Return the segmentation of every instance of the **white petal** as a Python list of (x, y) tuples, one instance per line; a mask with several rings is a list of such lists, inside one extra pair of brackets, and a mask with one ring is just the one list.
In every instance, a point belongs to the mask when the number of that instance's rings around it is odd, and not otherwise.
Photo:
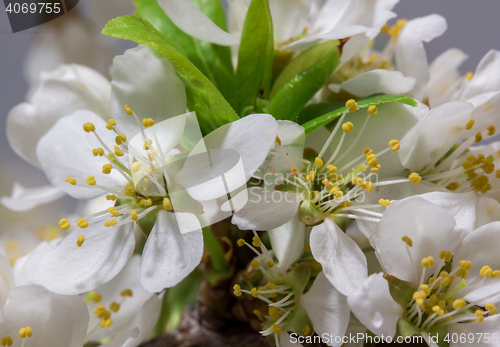
[(10, 111), (7, 122), (7, 137), (12, 148), (17, 154), (35, 166), (40, 167), (40, 163), (37, 158), (35, 150), (39, 140), (59, 119), (80, 109), (85, 109), (93, 112), (106, 119), (110, 117), (109, 104), (111, 90), (109, 81), (97, 72), (85, 66), (73, 64), (62, 66), (58, 69), (43, 75), (39, 84), (35, 86), (33, 95), (24, 103), (18, 105)]
[[(194, 215), (179, 213), (171, 213), (164, 210), (160, 210), (157, 215), (157, 219), (149, 236), (145, 246), (142, 258), (141, 273), (141, 283), (148, 292), (158, 292), (166, 288), (173, 287), (193, 271), (198, 265), (201, 259), (203, 251), (203, 238), (201, 228)], [(185, 234), (181, 233), (185, 220), (181, 220), (176, 217), (186, 217), (190, 223), (198, 223), (198, 230), (194, 230)]]
[(188, 34), (198, 39), (224, 46), (228, 46), (238, 44), (239, 40), (221, 29), (215, 24), (204, 14), (189, 0), (159, 0), (158, 3), (167, 14), (169, 18), (173, 21), (175, 25)]
[(271, 12), (274, 31), (274, 35), (275, 45), (279, 45), (288, 41), (293, 38), (302, 34), (307, 24), (311, 5), (311, 0), (300, 1), (296, 2), (291, 2), (288, 0), (275, 0), (269, 2)]
[(363, 282), (361, 286), (354, 291), (348, 296), (347, 300), (352, 311), (360, 321), (363, 324), (371, 331), (379, 336), (382, 335), (393, 337), (395, 335), (397, 322), (403, 315), (404, 311), (402, 307), (394, 301), (389, 290), (389, 286), (382, 273), (371, 275)]
[[(308, 292), (299, 298), (299, 303), (306, 311), (313, 324), (314, 329), (319, 335), (328, 334), (334, 337), (339, 336), (344, 336), (349, 320), (350, 310), (345, 296), (340, 293), (329, 281), (323, 272), (320, 272)], [(327, 345), (331, 346), (342, 346), (341, 342)]]
[(37, 274), (39, 263), (42, 258), (56, 247), (62, 240), (62, 238), (61, 238), (48, 242), (42, 242), (37, 246), (30, 252), (24, 256), (16, 260), (13, 270), (15, 279), (18, 286), (22, 285), (39, 284)]
[(464, 101), (477, 95), (488, 92), (500, 91), (500, 51), (494, 50), (490, 50), (481, 60), (477, 67), (473, 78), (467, 85), (459, 99)]
[[(275, 141), (278, 128), (278, 124), (272, 116), (265, 114), (254, 114), (220, 127), (205, 137), (193, 150), (194, 160), (187, 160), (183, 169), (177, 174), (175, 179), (177, 183), (187, 188), (189, 193), (194, 199), (204, 201), (214, 199), (224, 195), (240, 187), (247, 182), (262, 164)], [(200, 161), (200, 153), (208, 159)], [(221, 184), (223, 175), (225, 182)], [(203, 154), (208, 150), (208, 155)]]
[(87, 304), (90, 315), (98, 304), (107, 307), (113, 302), (119, 300), (121, 291), (125, 289), (130, 289), (133, 293), (132, 297), (128, 297), (120, 307), (119, 311), (113, 314), (113, 325), (103, 330), (97, 324), (93, 330), (87, 331), (87, 340), (92, 341), (98, 341), (121, 331), (131, 329), (138, 324), (131, 325), (129, 321), (137, 319), (135, 317), (149, 299), (153, 296), (157, 299), (156, 296), (146, 291), (140, 283), (141, 267), (141, 255), (133, 255), (129, 260), (125, 267), (112, 280), (93, 290), (101, 295), (101, 299), (98, 303), (90, 302)]
[(16, 285), (13, 272), (4, 250), (3, 247), (0, 247), (0, 305), (3, 306), (7, 298), (8, 293), (10, 289), (15, 287)]
[(134, 117), (126, 114), (124, 106), (128, 104), (141, 121), (145, 118), (152, 118), (157, 124), (163, 120), (180, 115), (185, 113), (187, 105), (185, 88), (182, 82), (176, 74), (175, 70), (169, 61), (165, 58), (159, 58), (147, 47), (142, 45), (133, 49), (129, 49), (123, 55), (117, 56), (113, 59), (112, 80), (112, 88), (111, 107), (113, 116), (117, 122), (117, 126), (126, 136), (130, 138), (138, 133), (140, 129)]
[(59, 347), (79, 347), (83, 345), (89, 317), (84, 301), (78, 297), (69, 297), (55, 294), (38, 285), (19, 286), (9, 292), (9, 301), (2, 309), (5, 321), (0, 324), (0, 336), (13, 336), (16, 341), (14, 333), (18, 331), (19, 327), (30, 326), (33, 331), (33, 339), (28, 341), (30, 347), (44, 347), (48, 346)]
[(476, 223), (475, 228), (478, 228), (489, 223), (500, 220), (500, 204), (497, 200), (487, 197), (480, 197), (477, 202), (477, 210)]
[[(451, 214), (443, 208), (433, 204), (419, 197), (415, 196), (394, 203), (387, 208), (379, 224), (378, 232), (371, 236), (370, 241), (376, 251), (380, 261), (387, 273), (400, 279), (414, 283), (418, 283), (422, 270), (421, 261), (424, 257), (433, 256), (436, 261), (434, 266), (427, 269), (427, 274), (433, 273), (439, 262), (438, 253), (442, 250), (453, 251), (461, 240), (460, 235), (455, 229), (456, 222)], [(413, 240), (413, 247), (409, 248), (402, 239), (404, 235)], [(408, 254), (408, 248), (414, 262), (412, 262)]]
[(3, 205), (10, 210), (18, 212), (31, 210), (34, 207), (55, 201), (64, 196), (65, 192), (57, 188), (50, 185), (34, 188), (24, 188), (19, 182), (15, 182), (13, 186), (11, 197), (1, 197), (0, 200)]
[[(101, 223), (91, 225), (85, 229), (75, 229), (56, 247), (41, 259), (37, 273), (39, 283), (55, 293), (69, 295), (78, 294), (92, 290), (110, 280), (117, 275), (126, 264), (135, 247), (135, 241), (132, 224), (128, 224), (120, 227), (105, 227)], [(80, 248), (75, 244), (79, 235), (84, 235), (86, 240)]]
[[(472, 262), (472, 267), (468, 272), (468, 276), (465, 282), (479, 282), (482, 278), (479, 274), (482, 267), (487, 265), (495, 270), (500, 268), (500, 259), (496, 255), (498, 251), (498, 242), (500, 242), (500, 236), (498, 232), (500, 226), (500, 222), (493, 222), (471, 232), (468, 236), (464, 238), (460, 246), (454, 255), (453, 263), (456, 264), (461, 260), (468, 260)], [(497, 280), (490, 279), (469, 294), (465, 295), (465, 299), (470, 302), (477, 300), (479, 305), (483, 305), (489, 302), (498, 302), (500, 299), (500, 285)], [(497, 295), (486, 300), (481, 299), (495, 293), (497, 293)]]
[(473, 109), (471, 104), (462, 102), (452, 101), (434, 108), (415, 126), (406, 134), (400, 142), (401, 148), (398, 152), (399, 157), (403, 166), (413, 171), (418, 171), (429, 165), (433, 165), (446, 154), (451, 147), (460, 137), (465, 128), (465, 126), (469, 120)]
[[(374, 117), (368, 115), (364, 108), (346, 116), (346, 121), (352, 122), (354, 126), (354, 130), (346, 136), (339, 153), (332, 164), (336, 166), (339, 170), (361, 154), (366, 147), (370, 148), (376, 153), (387, 148), (390, 140), (397, 139), (401, 139), (418, 121), (413, 107), (395, 102), (378, 105), (378, 114)], [(379, 178), (395, 176), (404, 171), (397, 154), (400, 153), (391, 151), (381, 156), (377, 157), (378, 162), (383, 167), (378, 174)], [(339, 131), (334, 137), (330, 146), (323, 159), (326, 162), (339, 142), (343, 131)], [(360, 164), (348, 166), (344, 172), (344, 176), (356, 168)], [(357, 137), (368, 116), (369, 118), (367, 125), (358, 139)], [(348, 150), (352, 144), (352, 149)]]
[(269, 235), (272, 248), (279, 262), (279, 267), (284, 270), (287, 271), (290, 266), (299, 258), (303, 251), (305, 234), (305, 224), (298, 221), (298, 216), (294, 216), (290, 221), (278, 228), (269, 230)]
[(426, 95), (429, 97), (429, 104), (433, 107), (437, 106), (445, 102), (450, 101), (453, 94), (460, 85), (463, 80), (463, 78), (458, 69), (463, 62), (468, 59), (468, 55), (459, 49), (455, 48), (447, 50), (437, 57), (429, 66), (429, 81), (427, 85)]
[(365, 34), (368, 36), (372, 36), (378, 32), (376, 30), (360, 25), (345, 26), (347, 27), (336, 28), (329, 32), (322, 34), (310, 36), (300, 39), (292, 43), (285, 47), (285, 49), (290, 50), (298, 51), (299, 50), (305, 50), (320, 43), (325, 41), (332, 40), (341, 39), (359, 34)]
[[(473, 345), (479, 347), (500, 347), (500, 342), (498, 338), (499, 333), (500, 315), (496, 315), (485, 318), (483, 322), (479, 325), (477, 322), (452, 324), (448, 326), (449, 336), (480, 336), (483, 338), (474, 340)], [(467, 347), (472, 345), (467, 341), (461, 344), (459, 338), (457, 343), (450, 343), (450, 347)]]
[(435, 38), (440, 36), (446, 31), (447, 27), (446, 20), (440, 15), (434, 14), (414, 19), (409, 21), (401, 31), (398, 37), (395, 52), (395, 58), (397, 69), (407, 76), (413, 77), (417, 80), (411, 96), (421, 100), (427, 83), (429, 79), (429, 70), (426, 53), (423, 43), (429, 42)]
[(280, 227), (292, 219), (297, 213), (298, 207), (300, 202), (297, 194), (291, 192), (269, 191), (259, 187), (253, 187), (248, 190), (249, 200), (242, 209), (233, 215), (232, 223), (236, 225), (242, 230), (268, 230)]
[[(298, 170), (300, 170), (305, 167), (303, 160), (303, 155), (306, 137), (304, 128), (296, 123), (291, 121), (278, 120), (278, 132), (277, 134), (281, 141), (281, 148), (288, 154), (288, 158)], [(254, 177), (264, 179), (270, 175), (270, 167), (273, 167), (273, 171), (279, 174), (289, 174), (291, 166), (289, 162), (284, 160), (280, 155), (268, 155), (266, 159), (257, 172), (255, 172)]]
[(447, 210), (456, 219), (456, 230), (461, 234), (468, 233), (476, 227), (477, 213), (482, 213), (481, 209), (477, 206), (478, 200), (478, 195), (476, 191), (465, 193), (439, 192), (433, 192), (420, 195), (420, 197)]
[(112, 147), (116, 136), (114, 132), (108, 131), (105, 127), (105, 122), (95, 114), (88, 111), (80, 110), (71, 115), (62, 118), (41, 138), (37, 147), (37, 154), (43, 169), (52, 185), (79, 199), (86, 199), (93, 198), (103, 195), (105, 191), (98, 189), (74, 186), (64, 181), (69, 176), (75, 178), (79, 184), (85, 184), (85, 179), (89, 176), (95, 176), (98, 185), (123, 189), (127, 182), (116, 170), (112, 170), (111, 174), (107, 175), (102, 173), (102, 166), (110, 162), (104, 157), (95, 157), (92, 153), (92, 149), (102, 146), (93, 134), (84, 132), (82, 125), (87, 122), (91, 122), (96, 126), (96, 131), (108, 147)]
[(155, 327), (161, 312), (162, 306), (163, 295), (152, 295), (144, 304), (135, 314), (125, 327), (125, 329), (128, 328), (133, 331), (136, 326), (139, 330), (139, 335), (132, 341), (120, 347), (134, 347), (139, 346), (142, 342), (148, 338), (151, 332)]
[(393, 94), (404, 94), (412, 90), (415, 83), (415, 79), (411, 77), (405, 77), (400, 71), (390, 71), (378, 69), (363, 73), (342, 83), (340, 88), (354, 95), (364, 97), (378, 93)]
[(315, 259), (322, 265), (324, 274), (328, 279), (342, 294), (347, 295), (360, 285), (367, 276), (367, 264), (365, 256), (355, 241), (346, 235), (335, 223), (332, 218), (328, 217), (323, 223), (313, 228), (310, 237), (310, 245), (312, 253)]

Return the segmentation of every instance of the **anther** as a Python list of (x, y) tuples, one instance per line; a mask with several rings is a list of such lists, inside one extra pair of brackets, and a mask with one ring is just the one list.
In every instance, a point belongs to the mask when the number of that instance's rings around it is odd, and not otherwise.
[(116, 136), (115, 141), (117, 145), (120, 145), (126, 142), (127, 138), (125, 134), (121, 133)]
[(163, 200), (163, 206), (165, 210), (172, 210), (172, 206), (171, 201), (167, 198), (165, 197)]
[(474, 127), (475, 121), (472, 117), (467, 123), (465, 127), (465, 130), (469, 130), (472, 129), (473, 125)]
[(112, 130), (114, 126), (116, 126), (117, 123), (116, 122), (114, 119), (109, 119), (108, 122), (105, 127), (109, 130)]
[(372, 115), (375, 116), (378, 114), (378, 110), (377, 106), (373, 105), (369, 107), (368, 106), (367, 113)]
[(123, 297), (132, 297), (133, 295), (133, 294), (132, 290), (128, 289), (124, 289), (126, 290), (121, 291), (120, 296)]
[(315, 164), (317, 165), (318, 169), (321, 169), (323, 167), (324, 163), (322, 159), (318, 157), (316, 157), (315, 160)]
[(98, 156), (103, 156), (104, 154), (104, 149), (100, 147), (92, 149), (92, 151), (93, 155), (97, 157)]
[(72, 185), (76, 185), (77, 182), (76, 179), (73, 178), (69, 176), (65, 179), (65, 183), (66, 182)]
[(275, 265), (273, 261), (269, 261), (265, 264), (270, 268), (275, 266), (273, 265)]
[(106, 227), (110, 227), (116, 225), (118, 222), (114, 219), (110, 219), (112, 220), (105, 221), (105, 222), (104, 226)]
[(282, 331), (281, 327), (279, 325), (275, 324), (272, 325), (273, 331), (273, 333), (277, 335), (281, 333)]
[(131, 171), (132, 173), (136, 173), (140, 171), (140, 169), (143, 165), (143, 163), (141, 162), (134, 162), (131, 166)]
[(85, 239), (84, 235), (80, 235), (77, 239), (76, 244), (79, 248), (80, 247), (84, 244), (85, 240)]
[(85, 180), (86, 184), (88, 184), (90, 186), (95, 186), (96, 184), (96, 180), (94, 176), (88, 176)]
[(470, 81), (473, 77), (474, 75), (473, 73), (469, 71), (470, 72), (468, 72), (464, 75), (464, 79), (466, 79)]
[(277, 134), (275, 141), (277, 144), (281, 146), (281, 140)]
[(482, 141), (482, 133), (479, 131), (478, 131), (475, 136), (475, 143), (478, 143)]
[(100, 325), (101, 328), (107, 328), (111, 326), (112, 326), (113, 322), (113, 320), (109, 318), (107, 319), (102, 321)]
[(110, 309), (111, 311), (117, 313), (120, 308), (120, 304), (116, 303), (117, 302), (112, 302), (110, 305)]
[(489, 125), (488, 127), (487, 125), (488, 134), (489, 136), (493, 136), (495, 133), (495, 126), (491, 125)]
[(400, 149), (400, 146), (399, 141), (394, 139), (389, 142), (389, 146), (390, 146), (392, 151), (396, 151)]
[(259, 237), (258, 236), (254, 236), (252, 240), (252, 245), (255, 247), (261, 247), (262, 245), (262, 243)]
[(114, 166), (110, 163), (106, 163), (108, 164), (104, 164), (102, 168), (102, 173), (105, 174), (110, 174), (113, 167)]
[(64, 231), (69, 229), (71, 226), (68, 220), (69, 219), (62, 219), (59, 221), (59, 225), (61, 229), (62, 230)]
[(131, 115), (129, 116), (133, 115), (133, 112), (128, 104), (127, 103), (124, 107), (125, 112), (126, 110), (127, 115)]
[(95, 131), (95, 127), (93, 123), (89, 122), (83, 124), (83, 130), (88, 133), (93, 132)]
[(246, 242), (244, 239), (240, 239), (238, 240), (237, 241), (237, 245), (240, 247), (244, 246)]
[(422, 265), (422, 267), (427, 268), (432, 267), (434, 264), (434, 258), (431, 256), (430, 256), (426, 258), (423, 258), (421, 263)]
[(493, 270), (488, 266), (483, 266), (480, 271), (480, 276), (483, 277), (487, 278), (492, 276), (493, 272)]
[(233, 287), (233, 291), (234, 295), (238, 297), (242, 295), (241, 289), (240, 285), (236, 284)]
[(413, 245), (413, 243), (412, 239), (405, 235), (405, 236), (402, 237), (402, 241), (403, 241), (410, 247), (414, 246)]
[(255, 287), (251, 289), (251, 295), (256, 298), (258, 298), (259, 294), (258, 295), (257, 287), (256, 289)]
[(440, 259), (444, 259), (447, 262), (451, 261), (452, 257), (452, 252), (443, 250), (439, 252), (439, 257)]
[[(121, 157), (125, 154), (124, 151), (122, 151), (116, 144), (114, 147), (114, 153), (116, 156)], [(109, 159), (109, 154), (108, 157)]]
[(259, 261), (255, 260), (251, 262), (251, 267), (254, 269), (256, 269), (260, 267), (260, 265)]
[(418, 185), (422, 180), (421, 176), (419, 174), (414, 172), (409, 175), (409, 179), (414, 185)]
[(353, 123), (349, 122), (345, 122), (347, 123), (342, 124), (342, 129), (346, 134), (351, 132), (354, 130), (354, 126)]
[(386, 199), (380, 199), (378, 202), (381, 206), (386, 207), (390, 206), (391, 202), (390, 204), (390, 200)]
[(144, 118), (142, 121), (143, 126), (147, 128), (150, 127), (154, 126), (155, 123), (153, 119), (149, 118)]
[(77, 221), (77, 226), (81, 228), (82, 229), (87, 228), (89, 225), (88, 221), (86, 221), (86, 220), (82, 218)]
[(355, 100), (351, 99), (346, 102), (345, 107), (347, 108), (348, 112), (352, 112), (351, 113), (356, 111), (358, 107), (358, 105)]

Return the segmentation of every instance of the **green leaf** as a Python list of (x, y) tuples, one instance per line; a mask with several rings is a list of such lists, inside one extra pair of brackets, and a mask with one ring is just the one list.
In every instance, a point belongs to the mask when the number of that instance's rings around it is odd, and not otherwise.
[(397, 323), (396, 332), (395, 338), (396, 337), (402, 337), (403, 339), (407, 337), (415, 335), (419, 335), (419, 331), (416, 329), (414, 325), (409, 322), (404, 318), (400, 318)]
[(237, 102), (236, 109), (239, 115), (243, 109), (249, 106), (255, 106), (256, 99), (261, 91), (264, 90), (264, 96), (269, 95), (271, 81), (274, 50), (273, 31), (273, 27), (270, 9), (268, 0), (252, 0), (248, 9), (243, 28), (238, 56), (238, 64), (236, 74)]
[[(384, 103), (393, 102), (398, 102), (409, 105), (414, 107), (418, 106), (416, 102), (413, 98), (399, 95), (376, 95), (363, 100), (358, 101), (358, 109), (370, 107), (368, 106), (376, 105)], [(343, 107), (341, 108), (323, 115), (312, 120), (306, 122), (302, 124), (305, 129), (307, 135), (313, 132), (335, 120), (341, 116), (347, 108)]]
[[(338, 41), (330, 41), (323, 44), (318, 48), (314, 47), (305, 52), (298, 57), (299, 61), (287, 73), (287, 67), (281, 75), (285, 74), (285, 78), (294, 72), (294, 70), (306, 65), (308, 61), (312, 61), (322, 56), (318, 61), (298, 74), (282, 86), (272, 99), (267, 111), (277, 119), (288, 120), (294, 120), (307, 102), (322, 88), (329, 78), (340, 61), (338, 47), (337, 49)], [(324, 51), (329, 48), (326, 55)]]
[[(185, 52), (185, 56), (206, 76), (209, 78), (229, 102), (234, 99), (234, 73), (231, 58), (230, 48), (221, 46), (204, 41), (196, 39), (184, 32), (175, 25), (159, 5), (156, 0), (135, 0), (136, 11), (135, 15), (147, 20), (152, 24), (162, 33), (174, 39), (180, 49), (176, 48), (179, 52)], [(193, 0), (193, 2), (203, 13), (222, 29), (226, 30), (226, 22), (224, 10), (220, 0)]]
[(403, 280), (401, 280), (394, 276), (387, 274), (383, 277), (388, 281), (390, 293), (393, 298), (404, 310), (412, 298), (415, 288), (414, 284)]
[(308, 266), (305, 262), (301, 262), (291, 271), (286, 274), (287, 282), (292, 288), (296, 297), (298, 297), (303, 294), (304, 290), (306, 287), (310, 278), (310, 270)]
[(173, 46), (169, 37), (161, 33), (145, 20), (134, 16), (122, 16), (109, 21), (103, 30), (101, 34), (133, 41), (137, 43), (146, 45), (160, 53), (171, 62), (176, 69), (178, 75), (184, 83), (186, 88), (189, 109), (196, 112), (203, 132), (208, 133), (225, 124), (229, 123), (238, 119), (237, 115), (226, 100), (208, 78), (191, 62), (177, 50)]
[(303, 52), (290, 62), (279, 75), (274, 84), (270, 96), (271, 100), (281, 88), (301, 72), (309, 68), (320, 61), (334, 49), (339, 46), (338, 40), (331, 40), (313, 47)]
[(434, 343), (436, 343), (440, 347), (447, 347), (451, 344), (449, 342), (451, 334), (450, 335), (446, 326), (441, 326), (439, 327), (433, 327), (435, 328), (429, 330), (428, 333)]

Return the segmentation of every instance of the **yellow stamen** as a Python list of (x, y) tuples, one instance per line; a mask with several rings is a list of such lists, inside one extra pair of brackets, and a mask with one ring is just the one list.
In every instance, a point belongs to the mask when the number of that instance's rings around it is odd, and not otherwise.
[(399, 141), (394, 139), (389, 142), (389, 146), (390, 146), (392, 151), (396, 151), (400, 149), (400, 146)]
[(346, 102), (345, 106), (348, 110), (348, 112), (352, 112), (351, 113), (356, 111), (358, 107), (358, 105), (355, 100), (351, 99)]
[(315, 163), (320, 170), (323, 167), (324, 163), (322, 159), (318, 157), (315, 158)]
[(93, 123), (89, 122), (83, 124), (83, 130), (88, 133), (93, 132), (95, 131), (95, 127)]
[(277, 134), (275, 141), (277, 144), (281, 146), (281, 142), (282, 144), (281, 140)]
[(120, 145), (126, 142), (127, 138), (125, 134), (121, 133), (116, 136), (115, 141), (117, 145)]
[(95, 186), (96, 184), (96, 180), (94, 176), (88, 176), (85, 180), (86, 184), (88, 184), (90, 186)]
[(414, 246), (413, 245), (413, 243), (412, 239), (405, 235), (405, 236), (402, 237), (402, 241), (403, 241), (410, 247)]
[(73, 178), (69, 176), (65, 179), (65, 183), (66, 182), (72, 185), (76, 185), (77, 182), (76, 179)]
[(150, 127), (154, 126), (155, 123), (153, 119), (149, 118), (144, 118), (142, 121), (143, 126), (147, 128)]
[(378, 114), (378, 110), (377, 106), (373, 105), (369, 107), (368, 106), (367, 113), (372, 115), (375, 116)]
[(132, 297), (133, 295), (133, 294), (132, 290), (128, 289), (123, 290), (120, 294), (120, 296), (125, 297)]
[(131, 115), (129, 116), (133, 115), (133, 112), (128, 104), (127, 103), (124, 107), (125, 112), (126, 110), (127, 115)]
[(71, 226), (68, 220), (69, 219), (62, 219), (59, 221), (59, 225), (61, 229), (62, 230), (64, 231), (69, 229)]
[(352, 132), (354, 130), (354, 126), (353, 123), (349, 122), (345, 122), (347, 123), (342, 124), (342, 128), (345, 134), (346, 132), (346, 134)]
[(85, 241), (85, 239), (84, 235), (80, 235), (77, 239), (76, 244), (79, 247), (81, 247)]
[(417, 173), (413, 172), (415, 173), (413, 173), (409, 175), (409, 179), (414, 185), (418, 185), (422, 180), (421, 176)]
[(383, 200), (385, 199), (380, 199), (378, 202), (381, 206), (386, 207), (390, 206), (391, 202), (390, 204), (390, 200), (387, 199)]

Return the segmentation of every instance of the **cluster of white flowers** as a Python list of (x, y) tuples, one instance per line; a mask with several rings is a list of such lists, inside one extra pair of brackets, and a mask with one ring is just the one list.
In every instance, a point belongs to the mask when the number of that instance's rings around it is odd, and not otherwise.
[[(136, 0), (137, 14), (110, 20), (102, 34), (133, 40), (140, 44), (113, 59), (111, 81), (90, 67), (74, 64), (62, 65), (33, 79), (27, 100), (10, 110), (6, 134), (15, 153), (44, 172), (51, 185), (32, 189), (16, 184), (11, 197), (2, 197), (2, 204), (13, 211), (27, 211), (67, 195), (89, 203), (72, 214), (28, 238), (22, 233), (12, 236), (0, 251), (0, 345), (21, 347), (140, 346), (169, 307), (161, 302), (203, 263), (203, 279), (214, 285), (213, 276), (225, 279), (233, 305), (244, 303), (247, 321), (258, 321), (260, 332), (275, 346), (293, 346), (319, 338), (329, 346), (350, 345), (349, 335), (358, 332), (394, 339), (421, 335), (429, 346), (456, 346), (478, 345), (500, 346), (500, 258), (497, 253), (500, 237), (500, 142), (495, 142), (496, 129), (500, 127), (500, 51), (487, 52), (474, 73), (461, 74), (457, 69), (468, 55), (453, 47), (428, 64), (424, 44), (445, 33), (447, 20), (436, 14), (410, 20), (394, 18), (397, 0), (229, 0), (225, 10), (219, 1), (163, 0)], [(214, 238), (214, 223), (232, 224), (238, 229), (223, 238)], [(157, 332), (166, 330), (165, 321), (160, 320)]]

